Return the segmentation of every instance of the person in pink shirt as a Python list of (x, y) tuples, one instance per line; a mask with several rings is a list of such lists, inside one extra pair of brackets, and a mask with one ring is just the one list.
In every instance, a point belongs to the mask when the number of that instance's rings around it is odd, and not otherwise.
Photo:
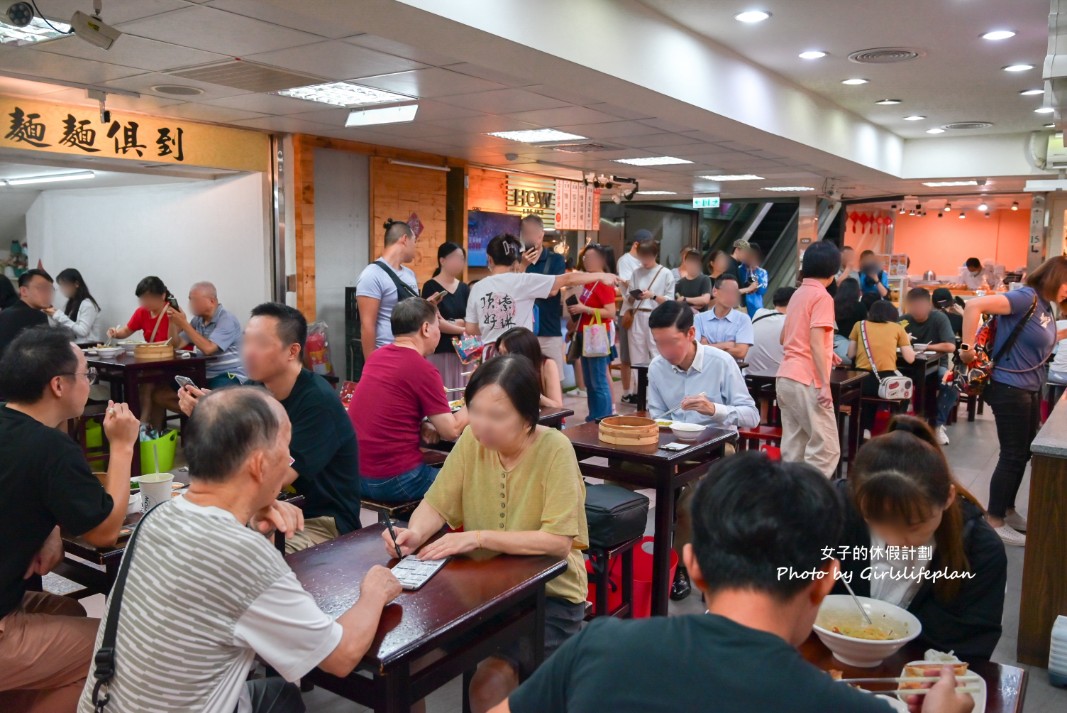
[(783, 461), (808, 462), (829, 478), (835, 472), (840, 456), (840, 443), (829, 383), (829, 376), (834, 363), (833, 338), (835, 319), (834, 301), (825, 288), (834, 280), (840, 267), (841, 255), (833, 243), (822, 241), (813, 244), (805, 251), (802, 261), (802, 283), (790, 301), (781, 335), (783, 359), (777, 373), (776, 388), (777, 401), (781, 412), (783, 435), (781, 447)]

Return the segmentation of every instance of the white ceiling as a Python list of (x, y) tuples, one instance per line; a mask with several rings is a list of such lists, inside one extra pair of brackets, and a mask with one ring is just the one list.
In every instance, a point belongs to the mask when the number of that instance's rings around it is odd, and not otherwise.
[[(642, 189), (721, 193), (726, 197), (758, 196), (763, 185), (808, 185), (818, 188), (829, 178), (851, 196), (930, 193), (918, 180), (905, 180), (757, 132), (735, 130), (706, 111), (704, 120), (681, 120), (667, 110), (670, 97), (648, 102), (648, 93), (625, 88), (609, 92), (594, 83), (577, 84), (538, 50), (490, 36), (476, 50), (491, 51), (494, 60), (470, 61), (474, 48), (465, 45), (455, 24), (409, 7), (412, 2), (303, 0), (299, 3), (259, 0), (107, 0), (102, 17), (125, 33), (108, 52), (70, 36), (33, 47), (0, 47), (0, 92), (89, 105), (84, 89), (40, 82), (75, 82), (140, 93), (139, 97), (110, 95), (111, 108), (223, 123), (270, 131), (311, 133), (452, 156), (490, 165), (577, 178), (579, 170), (639, 177)], [(1048, 12), (1047, 0), (950, 0), (879, 3), (838, 0), (775, 1), (762, 3), (774, 16), (758, 26), (744, 26), (731, 19), (739, 7), (695, 0), (644, 0), (643, 4), (704, 37), (700, 41), (729, 48), (778, 77), (904, 137), (921, 136), (928, 125), (960, 120), (994, 120), (993, 132), (1028, 132), (1045, 122), (1031, 110), (1042, 98), (1018, 97), (1018, 89), (1040, 85), (1040, 70), (1014, 77), (999, 70), (1000, 65), (1020, 61), (1041, 65)], [(167, 73), (236, 58), (330, 80), (348, 80), (421, 98), (414, 123), (345, 130), (347, 110), (172, 76)], [(571, 154), (484, 136), (489, 131), (542, 128), (563, 128), (614, 148), (591, 154)], [(844, 58), (851, 50), (897, 44), (922, 48), (927, 56), (909, 63), (889, 66), (854, 65)], [(665, 154), (688, 158), (693, 164), (642, 169), (615, 163), (610, 159)], [(88, 0), (39, 0), (38, 7), (51, 18), (64, 19), (88, 6)], [(708, 173), (758, 173), (767, 182), (717, 184), (695, 178)], [(183, 84), (204, 91), (190, 102), (153, 91), (159, 84)], [(1003, 25), (1019, 32), (1017, 37), (997, 45), (976, 38), (979, 33)], [(1018, 172), (989, 181), (988, 190), (1020, 191), (1024, 177)], [(796, 52), (813, 47), (829, 50), (830, 57), (810, 63), (797, 59)], [(857, 74), (873, 80), (862, 87), (844, 87), (839, 80)], [(888, 96), (905, 100), (899, 107), (876, 107), (872, 101)], [(898, 118), (915, 111), (931, 118), (914, 126)], [(704, 81), (679, 67), (680, 83)], [(593, 26), (570, 31), (611, 33), (610, 28)], [(421, 41), (430, 26), (435, 42)], [(503, 6), (485, 3), (486, 14)]]

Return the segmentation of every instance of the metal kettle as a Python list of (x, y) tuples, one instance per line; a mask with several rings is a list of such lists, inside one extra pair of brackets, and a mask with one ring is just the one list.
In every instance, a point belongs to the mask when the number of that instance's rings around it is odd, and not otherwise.
[(923, 275), (923, 280), (932, 282), (937, 280), (936, 272), (932, 270), (927, 270)]

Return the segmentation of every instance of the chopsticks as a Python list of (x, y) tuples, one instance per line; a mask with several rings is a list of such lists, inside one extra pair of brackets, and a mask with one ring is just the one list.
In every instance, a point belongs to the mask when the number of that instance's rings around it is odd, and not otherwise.
[[(856, 678), (838, 679), (838, 682), (851, 684), (854, 683), (894, 683), (913, 682), (918, 683), (929, 682), (933, 683), (940, 680), (940, 676), (933, 676), (919, 677), (882, 677)], [(958, 679), (968, 679), (973, 680), (979, 677), (975, 674), (969, 672), (956, 677)]]
[[(872, 693), (882, 695), (892, 695), (905, 696), (916, 695), (920, 696), (929, 694), (932, 689), (928, 688), (918, 688), (914, 689), (875, 690), (862, 689)], [(964, 694), (976, 694), (980, 693), (982, 689), (976, 686), (957, 686), (954, 692)]]
[[(666, 412), (660, 416), (659, 415), (659, 419), (666, 419), (666, 417), (674, 413), (683, 407), (680, 403), (678, 406), (671, 410)], [(701, 392), (696, 396), (702, 397), (706, 397), (706, 392)]]
[[(937, 683), (941, 677), (926, 676), (928, 677), (862, 678), (839, 679), (837, 682), (851, 685), (864, 683), (865, 684), (879, 683), (888, 684), (915, 683)], [(962, 685), (957, 685), (955, 689), (956, 693), (969, 694), (977, 694), (981, 692), (981, 687), (972, 684), (978, 678), (977, 674), (969, 673), (955, 677), (964, 681)], [(925, 695), (931, 692), (930, 688), (898, 688), (888, 690), (874, 690), (865, 688), (862, 690), (881, 695)]]

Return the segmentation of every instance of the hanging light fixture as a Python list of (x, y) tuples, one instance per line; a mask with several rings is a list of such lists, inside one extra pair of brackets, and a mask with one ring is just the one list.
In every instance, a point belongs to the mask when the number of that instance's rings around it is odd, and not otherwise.
[(1018, 211), (1019, 209), (1019, 203), (1016, 201), (1014, 201), (1011, 206), (1011, 210), (1014, 211)]
[(991, 213), (987, 211), (984, 215), (987, 219), (988, 218), (991, 216)]
[(944, 209), (945, 212), (951, 212), (952, 210), (951, 204), (950, 202), (946, 202)]
[(938, 218), (943, 218), (944, 216), (943, 212), (941, 212), (939, 211), (937, 215)]
[(959, 215), (959, 219), (965, 219), (966, 216), (964, 211), (960, 211)]
[(987, 212), (988, 210), (988, 205), (984, 202), (983, 202), (977, 206), (977, 210), (981, 212)]

